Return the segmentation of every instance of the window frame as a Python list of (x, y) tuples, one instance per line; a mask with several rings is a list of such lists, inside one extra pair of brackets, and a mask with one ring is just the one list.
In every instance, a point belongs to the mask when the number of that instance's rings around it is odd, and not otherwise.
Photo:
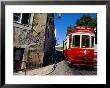
[[(25, 25), (26, 24), (22, 24), (19, 22), (15, 22), (13, 18), (13, 26), (16, 28), (18, 28), (22, 30), (23, 29), (31, 30), (32, 28), (34, 17), (34, 13), (30, 13), (30, 20), (29, 24)], [(13, 16), (14, 18), (14, 15)]]
[[(81, 48), (90, 48), (91, 46), (91, 36), (90, 35), (82, 35), (81, 38)], [(88, 43), (89, 41), (88, 47), (86, 43), (87, 43), (87, 39), (85, 37), (83, 40), (83, 37), (85, 36), (89, 37), (88, 40), (89, 38)], [(83, 41), (84, 39), (84, 46), (86, 47), (83, 47)]]
[[(14, 18), (13, 19), (13, 23), (14, 23), (26, 26), (30, 26), (31, 25), (32, 27), (33, 18), (34, 14), (30, 13), (27, 13), (28, 14), (30, 15), (28, 19), (28, 23), (27, 24), (23, 24), (22, 21), (22, 15), (25, 14), (27, 14), (25, 13), (19, 13), (21, 14), (19, 18), (19, 21), (15, 21)], [(14, 14), (13, 12), (13, 17), (14, 17), (15, 12)]]
[[(90, 36), (90, 44), (89, 47), (85, 47), (86, 48), (94, 49), (95, 48), (95, 34), (89, 34), (89, 33), (74, 33), (74, 34), (72, 34), (72, 48), (75, 48), (75, 46), (73, 45), (73, 36), (78, 35), (80, 36), (80, 47), (78, 47), (78, 48), (84, 48), (82, 47), (82, 35), (87, 35)], [(93, 36), (94, 37), (94, 47), (93, 48), (91, 44), (92, 43), (91, 36)], [(76, 48), (77, 48), (77, 47)]]

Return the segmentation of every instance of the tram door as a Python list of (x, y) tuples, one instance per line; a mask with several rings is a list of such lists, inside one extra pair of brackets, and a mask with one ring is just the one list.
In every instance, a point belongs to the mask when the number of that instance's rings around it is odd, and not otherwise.
[(14, 72), (16, 72), (20, 70), (21, 69), (22, 57), (23, 59), (24, 48), (14, 48)]

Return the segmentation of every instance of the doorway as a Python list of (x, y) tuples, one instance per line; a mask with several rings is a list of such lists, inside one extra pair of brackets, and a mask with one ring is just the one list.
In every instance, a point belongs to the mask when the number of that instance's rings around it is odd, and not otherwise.
[(24, 48), (15, 48), (14, 46), (14, 60), (13, 65), (14, 63), (13, 67), (14, 65), (13, 69), (14, 67), (14, 72), (20, 71), (21, 69), (21, 65), (23, 57), (24, 52)]

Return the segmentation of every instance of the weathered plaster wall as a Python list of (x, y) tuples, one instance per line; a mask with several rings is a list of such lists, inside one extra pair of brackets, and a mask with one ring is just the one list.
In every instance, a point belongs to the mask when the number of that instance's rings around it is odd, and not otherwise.
[[(15, 24), (14, 27), (14, 47), (18, 47), (25, 48), (23, 59), (23, 60), (27, 60), (28, 64), (31, 64), (32, 67), (41, 67), (43, 63), (44, 53), (45, 52), (54, 47), (53, 43), (52, 45), (54, 37), (53, 32), (50, 32), (55, 29), (50, 30), (52, 29), (49, 29), (50, 34), (50, 38), (48, 39), (46, 39), (46, 35), (47, 19), (47, 14), (45, 13), (35, 13), (33, 19), (32, 28), (27, 29), (29, 28), (27, 27), (18, 27), (20, 26), (23, 26), (19, 24)], [(23, 68), (23, 64), (25, 63), (22, 63), (21, 67)], [(45, 48), (45, 44), (46, 42), (46, 46)], [(20, 25), (17, 27), (18, 26), (15, 25)], [(28, 49), (28, 53), (27, 51)], [(26, 57), (28, 58), (25, 58)]]

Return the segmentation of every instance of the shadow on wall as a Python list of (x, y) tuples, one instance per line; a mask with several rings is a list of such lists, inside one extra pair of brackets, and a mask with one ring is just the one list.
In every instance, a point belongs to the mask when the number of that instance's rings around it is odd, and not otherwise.
[(43, 66), (45, 66), (58, 63), (63, 60), (64, 60), (65, 56), (64, 58), (63, 52), (55, 50), (55, 52), (53, 53), (49, 53), (46, 55), (45, 56), (44, 62)]

